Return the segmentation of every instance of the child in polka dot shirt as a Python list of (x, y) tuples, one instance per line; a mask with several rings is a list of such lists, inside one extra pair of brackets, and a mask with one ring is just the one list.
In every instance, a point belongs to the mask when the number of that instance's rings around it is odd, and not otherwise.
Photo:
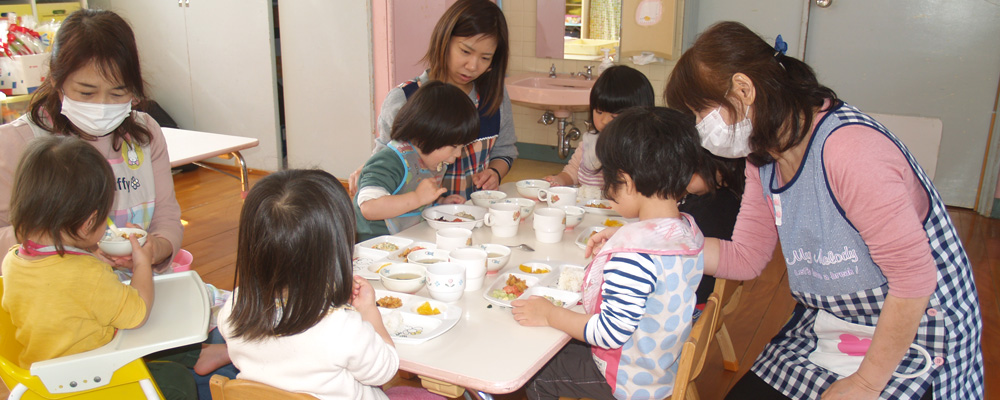
[(556, 399), (561, 396), (601, 399), (662, 399), (671, 396), (682, 347), (690, 332), (695, 304), (695, 292), (702, 277), (704, 237), (690, 216), (679, 212), (677, 200), (683, 198), (702, 158), (698, 135), (691, 117), (675, 110), (650, 107), (636, 107), (624, 111), (606, 127), (597, 144), (597, 155), (603, 165), (604, 195), (612, 201), (612, 207), (625, 217), (640, 220), (617, 229), (610, 228), (592, 237), (585, 252), (595, 257), (587, 269), (582, 289), (585, 314), (557, 307), (541, 297), (512, 301), (514, 318), (522, 325), (552, 327), (566, 332), (575, 339), (559, 352), (525, 387), (529, 399)]

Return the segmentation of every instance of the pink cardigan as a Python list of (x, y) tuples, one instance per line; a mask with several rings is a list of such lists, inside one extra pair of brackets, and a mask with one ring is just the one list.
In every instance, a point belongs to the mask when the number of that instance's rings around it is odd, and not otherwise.
[[(868, 247), (873, 259), (888, 280), (889, 294), (902, 298), (915, 298), (930, 295), (937, 287), (937, 270), (923, 226), (923, 218), (930, 209), (926, 192), (899, 149), (881, 133), (861, 125), (852, 125), (840, 129), (827, 140), (823, 154), (823, 161), (833, 194), (845, 211), (847, 217), (858, 230)], [(771, 258), (778, 239), (773, 212), (763, 195), (758, 168), (748, 163), (746, 170), (746, 185), (740, 211), (731, 241), (722, 241), (719, 266), (715, 276), (726, 279), (748, 280), (758, 276)], [(823, 117), (822, 113), (816, 116), (816, 123)]]
[[(150, 234), (167, 239), (173, 246), (173, 254), (177, 254), (182, 242), (183, 230), (181, 222), (180, 208), (175, 196), (167, 146), (160, 127), (148, 114), (136, 112), (143, 118), (152, 135), (149, 156), (153, 164), (156, 208), (148, 230)], [(34, 136), (30, 127), (25, 121), (16, 120), (10, 123), (0, 126), (0, 200), (0, 248), (7, 249), (17, 243), (9, 218), (9, 204), (15, 171), (22, 152)], [(119, 153), (113, 150), (111, 135), (90, 142), (105, 158), (122, 157)], [(153, 267), (158, 271), (168, 267), (172, 257)]]

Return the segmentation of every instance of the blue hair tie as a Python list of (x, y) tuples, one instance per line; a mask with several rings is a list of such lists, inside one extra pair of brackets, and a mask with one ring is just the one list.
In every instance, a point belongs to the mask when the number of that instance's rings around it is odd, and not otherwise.
[(774, 48), (776, 51), (774, 55), (776, 58), (780, 54), (785, 55), (788, 48), (788, 44), (783, 40), (780, 34), (776, 38)]

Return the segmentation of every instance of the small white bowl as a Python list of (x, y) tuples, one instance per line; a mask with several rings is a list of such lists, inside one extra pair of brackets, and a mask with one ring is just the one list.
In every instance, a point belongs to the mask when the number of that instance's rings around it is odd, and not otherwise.
[(566, 230), (570, 230), (574, 228), (579, 225), (582, 221), (586, 213), (585, 209), (581, 207), (577, 206), (565, 205), (560, 206), (553, 206), (553, 207), (561, 209), (565, 212), (565, 220)]
[(383, 267), (379, 272), (379, 276), (384, 287), (388, 290), (412, 294), (420, 290), (426, 284), (426, 269), (424, 266), (407, 263), (400, 263)]
[[(429, 207), (423, 210), (421, 214), (431, 228), (436, 230), (447, 228), (463, 228), (471, 230), (483, 226), (484, 222), (484, 217), (488, 210), (485, 208), (473, 205), (460, 205), (452, 204)], [(445, 214), (457, 216), (461, 212), (474, 216), (474, 221), (465, 221), (453, 222), (449, 221), (451, 218), (444, 215)]]
[(516, 186), (518, 193), (527, 198), (532, 199), (537, 199), (539, 189), (547, 189), (551, 187), (550, 183), (544, 180), (532, 179), (527, 180), (523, 180), (516, 182)]
[(429, 265), (441, 262), (447, 262), (450, 254), (448, 250), (426, 249), (421, 250), (416, 250), (410, 253), (407, 257), (407, 261), (410, 263), (424, 265)]
[(510, 248), (506, 246), (498, 244), (484, 244), (477, 246), (487, 252), (488, 257), (487, 260), (487, 273), (491, 274), (496, 272), (503, 268), (510, 260), (511, 252)]
[[(100, 250), (106, 254), (112, 256), (127, 256), (132, 254), (132, 248), (131, 243), (127, 237), (114, 237), (110, 230), (108, 230), (98, 244)], [(122, 233), (128, 235), (133, 233), (137, 235), (138, 243), (143, 246), (146, 241), (147, 232), (141, 229), (135, 228), (118, 228)]]
[(501, 191), (489, 190), (482, 190), (471, 193), (470, 197), (474, 205), (487, 208), (491, 205), (501, 201), (507, 197), (507, 194)]
[(537, 203), (536, 201), (526, 198), (508, 198), (501, 201), (503, 203), (514, 203), (520, 206), (520, 211), (521, 215), (520, 218), (522, 222), (526, 219), (531, 215)]

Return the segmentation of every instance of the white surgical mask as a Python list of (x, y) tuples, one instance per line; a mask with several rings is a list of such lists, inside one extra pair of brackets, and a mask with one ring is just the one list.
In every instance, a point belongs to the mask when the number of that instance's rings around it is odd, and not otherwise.
[(701, 138), (702, 146), (718, 157), (735, 158), (745, 157), (751, 152), (749, 146), (749, 138), (752, 131), (752, 126), (749, 117), (749, 106), (747, 106), (744, 119), (733, 125), (727, 125), (720, 114), (721, 107), (712, 111), (699, 122), (696, 127)]
[(88, 134), (95, 136), (105, 136), (117, 128), (131, 113), (131, 101), (119, 104), (100, 104), (75, 101), (63, 95), (62, 99), (61, 114), (66, 116), (76, 127)]

